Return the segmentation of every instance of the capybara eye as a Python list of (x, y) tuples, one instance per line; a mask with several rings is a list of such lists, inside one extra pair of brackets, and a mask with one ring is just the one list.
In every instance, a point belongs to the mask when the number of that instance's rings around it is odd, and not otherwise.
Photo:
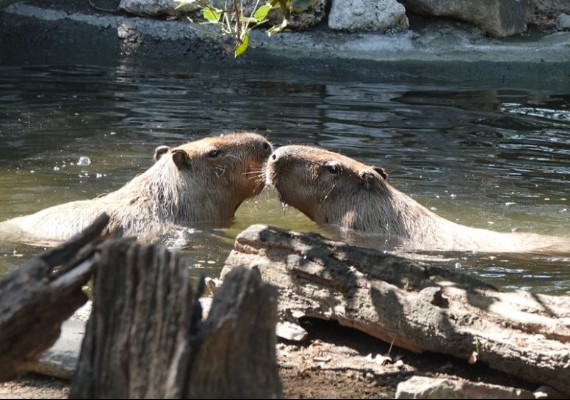
[(220, 152), (219, 150), (212, 150), (208, 153), (208, 157), (213, 158), (215, 158), (219, 156)]
[(276, 154), (272, 154), (271, 157), (272, 160), (275, 161), (277, 160), (277, 158)]
[(271, 149), (271, 147), (269, 143), (267, 142), (266, 141), (263, 145), (263, 149), (266, 151), (272, 150)]

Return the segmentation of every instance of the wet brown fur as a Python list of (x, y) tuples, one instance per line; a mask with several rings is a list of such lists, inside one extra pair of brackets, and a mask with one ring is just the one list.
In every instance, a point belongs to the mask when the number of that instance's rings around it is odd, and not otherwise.
[(45, 209), (33, 214), (8, 220), (0, 224), (0, 237), (29, 241), (37, 240), (52, 241), (66, 240), (84, 228), (103, 212), (107, 212), (111, 217), (109, 229), (113, 231), (119, 230), (126, 235), (153, 237), (172, 225), (189, 227), (204, 223), (213, 225), (228, 222), (242, 202), (260, 193), (264, 186), (262, 172), (266, 161), (272, 150), (271, 144), (262, 136), (254, 133), (232, 133), (193, 141), (175, 148), (164, 146), (157, 148), (155, 155), (156, 163), (145, 172), (137, 176), (120, 189), (95, 199), (70, 202)]
[(283, 202), (297, 208), (319, 225), (334, 227), (345, 233), (353, 232), (396, 237), (404, 250), (415, 250), (430, 251), (435, 250), (454, 251), (507, 252), (570, 253), (570, 239), (526, 233), (502, 233), (460, 225), (440, 217), (395, 188), (387, 181), (385, 172), (380, 168), (366, 165), (348, 157), (319, 148), (307, 146), (290, 145), (278, 148), (269, 158), (266, 171), (266, 184), (276, 188)]

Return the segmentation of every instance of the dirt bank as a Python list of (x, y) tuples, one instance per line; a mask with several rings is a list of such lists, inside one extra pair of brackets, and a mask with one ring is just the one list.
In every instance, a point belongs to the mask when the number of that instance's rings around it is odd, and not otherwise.
[[(277, 351), (284, 398), (395, 398), (397, 385), (415, 375), (434, 377), (462, 378), (475, 382), (482, 382), (533, 390), (537, 387), (487, 368), (481, 364), (470, 365), (466, 360), (459, 360), (434, 354), (415, 354), (395, 348), (390, 348), (390, 345), (355, 330), (339, 326), (335, 323), (311, 319), (304, 324), (310, 335), (304, 344), (293, 344), (282, 342), (277, 345)], [(36, 374), (31, 374), (19, 379), (0, 384), (0, 398), (67, 398), (69, 391), (69, 382)], [(379, 355), (389, 356), (391, 360), (382, 365), (373, 360)]]

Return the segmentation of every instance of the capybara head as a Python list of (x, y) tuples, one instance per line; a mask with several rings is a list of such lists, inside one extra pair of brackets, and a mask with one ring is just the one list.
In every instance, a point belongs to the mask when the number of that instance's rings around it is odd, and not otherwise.
[(276, 149), (269, 158), (266, 170), (266, 183), (274, 187), (279, 193), (281, 201), (298, 209), (319, 224), (329, 224), (348, 229), (366, 230), (367, 218), (372, 218), (366, 208), (378, 202), (378, 195), (382, 193), (388, 194), (386, 173), (380, 168), (366, 165), (345, 156), (315, 147), (295, 145), (288, 145)]
[(190, 183), (194, 187), (192, 192), (199, 192), (203, 194), (193, 193), (192, 197), (196, 201), (213, 202), (220, 201), (225, 204), (229, 202), (233, 205), (232, 214), (243, 201), (260, 193), (264, 187), (263, 171), (267, 160), (272, 151), (272, 146), (266, 138), (259, 134), (243, 132), (227, 134), (201, 139), (173, 148), (165, 146), (159, 146), (155, 151), (155, 161), (160, 162), (167, 158), (166, 162), (173, 164), (186, 182)]
[(221, 223), (225, 224), (233, 218), (236, 210), (245, 200), (258, 194), (264, 189), (264, 166), (273, 148), (266, 138), (259, 134), (243, 132), (210, 137), (187, 143), (177, 147), (160, 146), (155, 149), (155, 165), (114, 194), (107, 195), (107, 201), (114, 204), (120, 204), (120, 198), (129, 202), (129, 206), (120, 208), (114, 207), (113, 219), (117, 224), (135, 232), (146, 230), (149, 224), (161, 226), (168, 223), (194, 227)]

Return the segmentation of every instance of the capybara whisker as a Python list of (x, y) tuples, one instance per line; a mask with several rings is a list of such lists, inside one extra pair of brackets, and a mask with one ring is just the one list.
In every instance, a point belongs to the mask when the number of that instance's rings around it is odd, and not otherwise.
[(244, 172), (244, 175), (248, 175), (259, 176), (264, 177), (264, 170), (251, 170), (253, 171), (248, 171)]

